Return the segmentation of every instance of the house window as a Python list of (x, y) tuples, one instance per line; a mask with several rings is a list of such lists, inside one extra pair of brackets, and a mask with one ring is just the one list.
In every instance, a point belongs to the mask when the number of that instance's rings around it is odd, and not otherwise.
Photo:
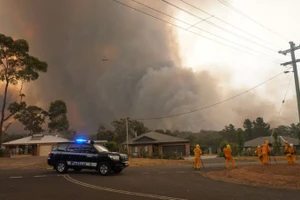
[(144, 151), (147, 152), (148, 152), (148, 146), (144, 146)]
[(133, 152), (136, 153), (138, 152), (138, 146), (134, 146), (133, 148)]

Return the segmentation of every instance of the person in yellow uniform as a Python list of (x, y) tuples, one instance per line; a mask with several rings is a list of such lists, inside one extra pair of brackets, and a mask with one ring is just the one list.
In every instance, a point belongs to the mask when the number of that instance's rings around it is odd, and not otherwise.
[(259, 163), (262, 165), (263, 163), (263, 159), (262, 150), (260, 146), (257, 146), (257, 148), (255, 152), (257, 154)]
[(232, 156), (232, 150), (229, 144), (227, 144), (226, 147), (225, 146), (223, 150), (226, 161), (226, 167), (227, 169), (231, 168), (229, 166), (229, 162), (230, 160), (235, 168), (237, 167), (235, 162)]
[(202, 150), (201, 152), (200, 146), (198, 143), (194, 149), (194, 169), (195, 169), (199, 170), (201, 166), (200, 163), (200, 155), (202, 155)]
[(270, 164), (269, 163), (269, 154), (271, 151), (271, 149), (269, 145), (269, 141), (267, 139), (264, 144), (262, 146), (263, 164), (266, 165)]
[(287, 164), (291, 164), (291, 159), (289, 151), (290, 145), (287, 141), (285, 141), (285, 145), (284, 152), (286, 156)]
[(289, 145), (288, 152), (290, 159), (290, 164), (296, 164), (296, 159), (295, 150), (292, 143)]

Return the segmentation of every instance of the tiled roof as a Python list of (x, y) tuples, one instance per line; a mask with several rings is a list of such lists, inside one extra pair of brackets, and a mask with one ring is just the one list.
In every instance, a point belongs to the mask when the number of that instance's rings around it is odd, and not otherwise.
[[(270, 143), (274, 143), (274, 137), (266, 136), (268, 137), (259, 137), (252, 140), (246, 141), (244, 145), (244, 147), (254, 147), (260, 145), (262, 145), (267, 139)], [(297, 138), (285, 137), (285, 136), (282, 138), (290, 143), (293, 143), (295, 145), (299, 145), (299, 140)], [(285, 145), (283, 141), (279, 137), (277, 138), (281, 140), (282, 147), (283, 146)]]
[[(168, 143), (185, 142), (189, 142), (189, 141), (184, 139), (168, 135), (160, 133), (154, 132), (149, 132), (141, 135), (128, 141), (128, 144), (142, 144), (149, 143), (153, 144), (158, 143)], [(126, 141), (122, 144), (127, 144)]]
[(14, 145), (31, 144), (36, 144), (51, 143), (68, 142), (69, 140), (57, 136), (49, 135), (32, 135), (34, 136), (30, 136), (15, 140), (4, 143), (2, 144), (5, 145)]

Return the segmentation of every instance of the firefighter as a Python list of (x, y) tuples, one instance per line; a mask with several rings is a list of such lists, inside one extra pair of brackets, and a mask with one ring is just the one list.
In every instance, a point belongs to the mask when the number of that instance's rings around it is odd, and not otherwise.
[(288, 152), (288, 154), (290, 158), (290, 163), (288, 164), (296, 164), (296, 159), (295, 150), (292, 143), (289, 145)]
[(284, 152), (286, 156), (287, 164), (291, 164), (291, 157), (289, 152), (290, 146), (290, 145), (286, 140), (285, 143), (285, 147)]
[(263, 163), (263, 159), (262, 150), (260, 146), (258, 145), (256, 150), (255, 153), (257, 154), (259, 163), (262, 165)]
[(269, 145), (269, 141), (267, 139), (264, 144), (262, 146), (263, 164), (266, 165), (270, 164), (269, 163), (269, 155), (271, 151), (271, 149)]
[(227, 169), (231, 168), (229, 166), (229, 162), (230, 160), (235, 168), (237, 167), (235, 162), (232, 156), (232, 150), (229, 144), (227, 144), (226, 147), (225, 146), (223, 150), (226, 161), (226, 167)]
[(198, 143), (194, 149), (194, 169), (199, 170), (200, 168), (200, 155), (202, 155), (202, 152), (199, 145)]

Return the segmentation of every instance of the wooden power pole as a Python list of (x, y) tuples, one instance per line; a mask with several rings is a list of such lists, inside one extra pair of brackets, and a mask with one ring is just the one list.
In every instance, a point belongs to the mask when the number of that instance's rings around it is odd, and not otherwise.
[(294, 77), (296, 89), (297, 100), (298, 110), (299, 124), (300, 122), (300, 95), (299, 82), (297, 66), (297, 62), (300, 62), (300, 59), (296, 59), (295, 56), (295, 51), (299, 49), (300, 49), (300, 45), (296, 47), (295, 46), (294, 42), (291, 41), (290, 44), (290, 49), (288, 49), (284, 51), (280, 51), (278, 52), (284, 55), (286, 55), (287, 53), (291, 53), (291, 57), (292, 61), (280, 64), (284, 66), (292, 64), (293, 67)]

